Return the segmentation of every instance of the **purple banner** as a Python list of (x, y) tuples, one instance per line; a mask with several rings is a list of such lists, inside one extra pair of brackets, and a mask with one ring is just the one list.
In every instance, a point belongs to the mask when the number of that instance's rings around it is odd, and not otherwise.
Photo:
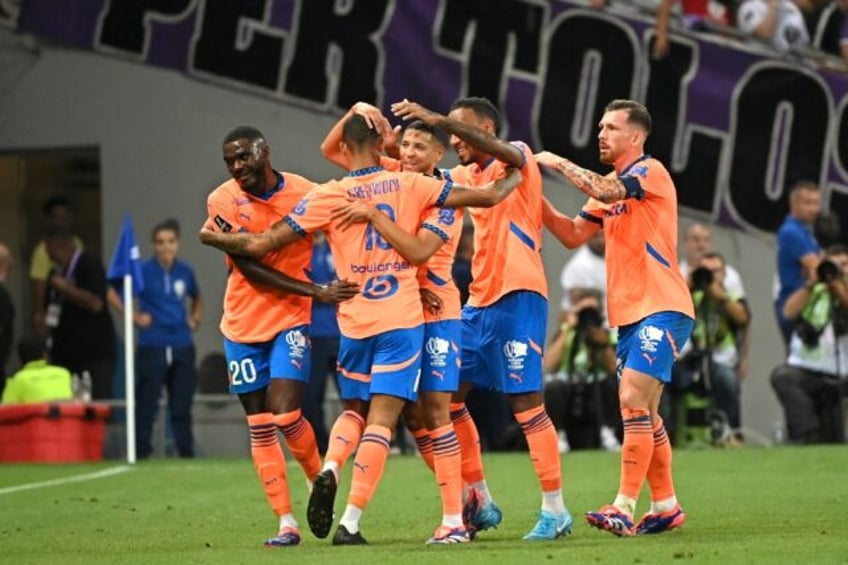
[(713, 35), (674, 34), (669, 56), (660, 60), (651, 59), (652, 19), (591, 10), (568, 1), (510, 0), (425, 0), (407, 3), (390, 0), (244, 0), (237, 2), (200, 2), (193, 0), (65, 0), (24, 0), (19, 3), (0, 0), (0, 22), (57, 42), (147, 64), (178, 69), (198, 79), (322, 111), (341, 112), (360, 99), (385, 107), (404, 96), (443, 112), (457, 96), (488, 96), (503, 110), (508, 138), (525, 140), (536, 150), (547, 148), (593, 168), (597, 162), (596, 131), (604, 105), (613, 98), (632, 97), (647, 103), (656, 123), (647, 147), (672, 170), (684, 212), (748, 230), (774, 231), (787, 211), (787, 189), (800, 179), (818, 182), (831, 209), (848, 218), (848, 117), (845, 112), (848, 76), (773, 57), (760, 50)]

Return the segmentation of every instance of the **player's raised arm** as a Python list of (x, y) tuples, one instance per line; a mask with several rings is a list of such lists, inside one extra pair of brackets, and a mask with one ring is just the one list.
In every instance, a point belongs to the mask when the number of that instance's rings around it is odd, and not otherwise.
[(455, 184), (441, 206), (450, 208), (461, 207), (467, 207), (488, 208), (497, 205), (509, 196), (516, 187), (520, 185), (523, 179), (520, 169), (508, 167), (506, 176), (478, 189), (472, 189)]
[(391, 127), (388, 121), (382, 114), (379, 108), (364, 102), (356, 102), (346, 114), (339, 119), (329, 131), (320, 146), (320, 150), (326, 159), (348, 171), (349, 162), (340, 149), (344, 124), (352, 115), (360, 115), (364, 117), (369, 127), (380, 131), (384, 138), (390, 138), (397, 133)]
[(248, 281), (256, 285), (266, 287), (287, 293), (311, 297), (321, 302), (336, 303), (349, 299), (358, 294), (359, 288), (357, 284), (346, 280), (336, 281), (326, 285), (318, 285), (293, 278), (286, 274), (270, 267), (250, 257), (230, 254), (229, 256)]
[(225, 233), (212, 230), (207, 222), (200, 231), (198, 236), (203, 244), (215, 247), (227, 253), (252, 257), (260, 257), (271, 251), (279, 249), (302, 237), (294, 231), (284, 219), (272, 225), (269, 229), (259, 233)]
[(579, 166), (567, 159), (548, 151), (543, 151), (535, 155), (537, 162), (545, 167), (559, 172), (568, 179), (580, 190), (585, 194), (602, 202), (609, 203), (623, 200), (630, 195), (627, 186), (620, 178), (603, 176)]
[(546, 228), (567, 248), (572, 249), (580, 246), (586, 242), (601, 226), (593, 221), (586, 220), (582, 216), (578, 216), (572, 219), (558, 211), (547, 199), (543, 197), (543, 222)]
[(460, 138), (469, 145), (513, 167), (522, 167), (525, 162), (525, 156), (517, 147), (499, 138), (494, 134), (474, 125), (451, 118), (430, 110), (417, 103), (405, 100), (392, 104), (391, 109), (395, 115), (406, 120), (417, 119), (429, 124), (440, 128), (447, 132)]

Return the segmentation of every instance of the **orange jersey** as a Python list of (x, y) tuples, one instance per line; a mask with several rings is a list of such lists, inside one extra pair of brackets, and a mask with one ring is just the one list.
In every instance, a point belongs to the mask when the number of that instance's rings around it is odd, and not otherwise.
[[(523, 153), (525, 161), (521, 169), (523, 181), (503, 202), (491, 208), (468, 208), (474, 227), (474, 253), (472, 261), (472, 272), (473, 280), (470, 287), (468, 304), (474, 307), (484, 307), (493, 304), (507, 294), (516, 291), (535, 291), (547, 299), (547, 284), (541, 255), (542, 233), (542, 178), (533, 153), (525, 143), (513, 142)], [(458, 166), (451, 170), (451, 176), (458, 185), (479, 187), (504, 176), (507, 164), (493, 159), (481, 168), (477, 164)]]
[(654, 313), (665, 311), (677, 311), (694, 318), (694, 309), (689, 289), (679, 269), (677, 258), (677, 235), (678, 231), (676, 190), (667, 169), (657, 160), (646, 155), (619, 174), (628, 191), (628, 198), (607, 205), (591, 198), (580, 213), (581, 217), (603, 225), (606, 241), (607, 289), (608, 318), (610, 326), (622, 326), (634, 323)]
[(442, 300), (442, 310), (437, 316), (425, 310), (424, 314), (426, 322), (460, 319), (461, 313), (460, 293), (452, 278), (452, 268), (462, 231), (462, 209), (456, 208), (432, 208), (421, 221), (421, 229), (428, 229), (440, 237), (445, 242), (430, 258), (426, 263), (418, 268), (418, 281), (420, 288), (431, 291)]
[[(222, 334), (230, 340), (241, 343), (256, 343), (270, 340), (282, 331), (311, 321), (311, 298), (286, 293), (252, 285), (227, 256), (229, 271), (220, 328)], [(280, 173), (280, 186), (266, 198), (260, 198), (242, 190), (235, 180), (228, 180), (215, 189), (207, 198), (208, 217), (222, 231), (259, 233), (263, 232), (290, 212), (315, 185), (306, 178), (290, 173)], [(298, 280), (309, 281), (308, 272), (311, 260), (312, 242), (310, 237), (268, 254), (259, 261)]]
[(338, 315), (340, 330), (346, 337), (360, 339), (392, 330), (415, 327), (423, 323), (423, 314), (416, 277), (416, 268), (410, 264), (369, 224), (355, 224), (342, 232), (330, 218), (333, 209), (346, 204), (348, 198), (370, 199), (401, 228), (410, 233), (416, 233), (424, 210), (442, 203), (449, 193), (452, 183), (414, 173), (385, 171), (382, 167), (371, 167), (353, 172), (340, 180), (321, 185), (306, 197), (285, 220), (290, 226), (302, 236), (317, 230), (325, 230), (339, 278), (359, 283), (362, 292), (352, 299), (339, 304)]
[[(437, 208), (426, 210), (421, 219), (421, 227), (437, 234), (445, 241), (444, 245), (436, 251), (426, 263), (418, 268), (418, 281), (420, 288), (430, 290), (442, 300), (442, 311), (437, 315), (431, 314), (428, 310), (424, 311), (425, 322), (455, 319), (460, 319), (461, 315), (460, 293), (452, 279), (452, 268), (462, 230), (462, 209)], [(390, 171), (398, 171), (403, 168), (399, 160), (385, 156), (381, 156), (381, 166)], [(445, 170), (436, 172), (450, 179), (450, 172)]]

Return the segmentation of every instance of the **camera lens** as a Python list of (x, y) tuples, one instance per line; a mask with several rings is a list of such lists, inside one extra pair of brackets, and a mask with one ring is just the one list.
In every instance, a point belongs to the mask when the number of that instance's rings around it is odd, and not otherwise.
[(713, 275), (711, 271), (705, 267), (699, 267), (692, 272), (692, 283), (694, 288), (700, 290), (705, 290), (713, 282)]
[(838, 278), (841, 273), (839, 266), (828, 260), (824, 260), (817, 266), (817, 275), (819, 280), (823, 282), (829, 282)]

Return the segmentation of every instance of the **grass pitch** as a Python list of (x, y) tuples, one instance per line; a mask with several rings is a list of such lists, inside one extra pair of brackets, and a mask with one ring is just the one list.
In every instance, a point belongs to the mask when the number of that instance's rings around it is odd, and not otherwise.
[[(488, 483), (505, 516), (499, 529), (481, 533), (476, 542), (462, 546), (424, 546), (440, 518), (439, 494), (430, 473), (417, 457), (392, 456), (379, 489), (362, 522), (363, 534), (372, 545), (361, 547), (335, 547), (310, 535), (305, 519), (306, 488), (302, 474), (294, 461), (289, 464), (290, 485), (304, 540), (300, 547), (264, 550), (261, 542), (276, 531), (276, 520), (267, 505), (249, 460), (146, 461), (127, 472), (94, 480), (0, 494), (0, 562), (12, 564), (39, 563), (206, 563), (251, 564), (268, 562), (315, 563), (513, 563), (567, 562), (572, 563), (848, 563), (848, 450), (845, 446), (799, 448), (675, 451), (676, 490), (690, 518), (683, 528), (663, 535), (621, 539), (587, 527), (581, 514), (609, 502), (617, 490), (619, 455), (594, 451), (569, 454), (562, 461), (567, 505), (576, 518), (572, 536), (551, 542), (531, 543), (520, 539), (533, 525), (541, 496), (527, 454), (501, 454), (485, 456)], [(28, 483), (63, 478), (116, 466), (106, 463), (95, 465), (0, 465), (0, 490)], [(344, 474), (336, 506), (337, 517), (342, 512), (350, 477)], [(647, 510), (647, 497), (643, 496), (638, 512)]]

